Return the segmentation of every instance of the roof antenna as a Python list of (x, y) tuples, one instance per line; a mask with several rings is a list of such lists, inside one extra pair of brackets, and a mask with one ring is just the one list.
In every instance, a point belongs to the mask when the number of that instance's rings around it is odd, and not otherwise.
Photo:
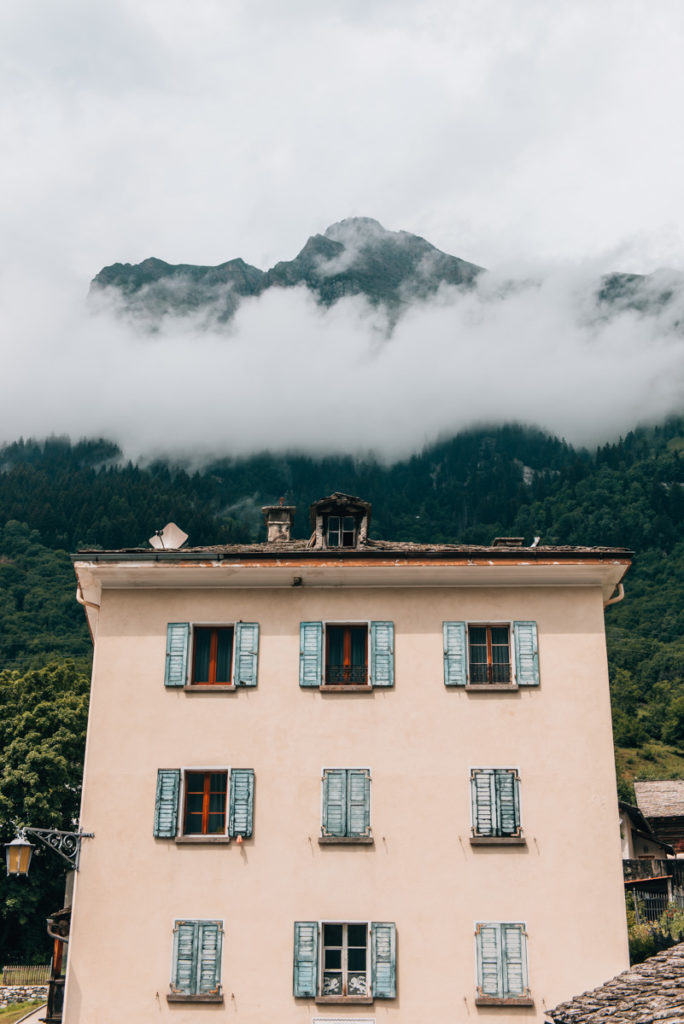
[(156, 530), (153, 536), (149, 540), (150, 545), (157, 550), (175, 550), (181, 548), (188, 538), (188, 535), (174, 523), (170, 522), (162, 530)]

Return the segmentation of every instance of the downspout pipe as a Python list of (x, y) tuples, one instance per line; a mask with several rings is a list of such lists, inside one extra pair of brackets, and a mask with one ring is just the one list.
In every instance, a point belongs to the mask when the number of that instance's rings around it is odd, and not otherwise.
[(604, 603), (604, 608), (609, 606), (620, 602), (624, 599), (625, 593), (623, 584), (619, 583), (617, 586), (617, 593), (614, 593), (612, 597), (605, 602)]

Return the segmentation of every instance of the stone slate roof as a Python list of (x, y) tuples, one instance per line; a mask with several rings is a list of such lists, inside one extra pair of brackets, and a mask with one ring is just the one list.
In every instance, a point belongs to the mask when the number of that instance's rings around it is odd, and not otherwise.
[(643, 781), (634, 783), (637, 805), (644, 816), (649, 819), (658, 818), (684, 816), (684, 779), (661, 781)]
[(627, 970), (593, 991), (585, 993), (545, 1013), (554, 1024), (684, 1024), (684, 943), (680, 943)]

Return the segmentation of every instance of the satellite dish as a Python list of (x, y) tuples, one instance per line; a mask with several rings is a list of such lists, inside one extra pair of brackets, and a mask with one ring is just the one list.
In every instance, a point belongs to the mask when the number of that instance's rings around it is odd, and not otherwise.
[(184, 532), (174, 523), (170, 522), (161, 530), (156, 530), (154, 536), (148, 539), (150, 544), (154, 549), (167, 550), (179, 549), (188, 540), (188, 535)]

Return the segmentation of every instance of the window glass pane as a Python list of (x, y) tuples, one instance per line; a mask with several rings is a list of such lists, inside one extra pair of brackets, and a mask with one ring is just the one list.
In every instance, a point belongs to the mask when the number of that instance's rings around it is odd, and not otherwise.
[(366, 965), (366, 951), (365, 947), (355, 948), (357, 947), (348, 949), (348, 966), (349, 970), (365, 971)]
[(357, 947), (366, 946), (367, 938), (367, 926), (364, 924), (350, 924), (348, 927), (348, 945)]
[(366, 666), (367, 634), (367, 626), (353, 626), (349, 627), (351, 635), (351, 665), (356, 668)]
[(323, 995), (342, 995), (342, 977), (340, 973), (333, 973), (325, 972), (323, 976)]
[(355, 546), (355, 522), (354, 517), (349, 516), (345, 516), (343, 520), (342, 529), (342, 546)]
[(324, 924), (324, 946), (342, 946), (342, 932), (343, 926), (340, 924)]
[(340, 948), (325, 948), (325, 956), (324, 965), (326, 969), (340, 969), (342, 961), (342, 952)]
[(367, 987), (366, 974), (365, 973), (349, 973), (348, 978), (347, 994), (352, 996), (355, 995), (365, 995), (367, 991)]
[(328, 664), (331, 666), (342, 666), (344, 663), (344, 627), (338, 626), (328, 626), (326, 630), (328, 645)]
[(204, 628), (196, 628), (194, 632), (194, 670), (193, 677), (194, 681), (200, 683), (209, 681), (210, 658), (211, 644), (211, 630)]
[(233, 644), (233, 627), (217, 628), (217, 659), (215, 683), (230, 683), (231, 677), (232, 648)]
[(329, 516), (327, 523), (327, 543), (329, 547), (335, 547), (340, 546), (340, 518), (337, 516)]

